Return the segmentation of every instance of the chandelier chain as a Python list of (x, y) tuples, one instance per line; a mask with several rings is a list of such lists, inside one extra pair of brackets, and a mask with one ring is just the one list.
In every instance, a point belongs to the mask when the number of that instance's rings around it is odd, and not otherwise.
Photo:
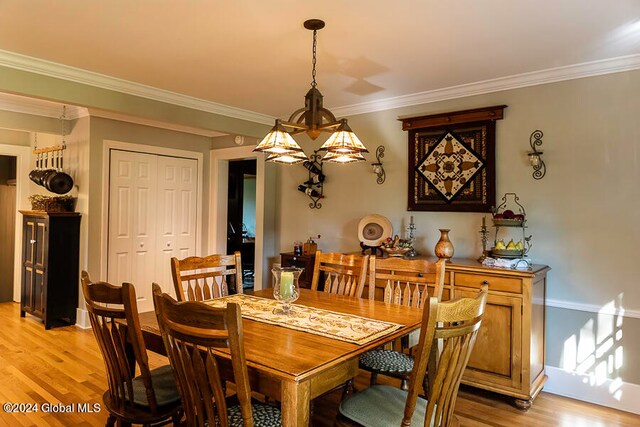
[(316, 79), (316, 57), (317, 47), (316, 49), (317, 43), (317, 30), (313, 30), (313, 38), (312, 59), (312, 81), (311, 86), (315, 88), (317, 86)]

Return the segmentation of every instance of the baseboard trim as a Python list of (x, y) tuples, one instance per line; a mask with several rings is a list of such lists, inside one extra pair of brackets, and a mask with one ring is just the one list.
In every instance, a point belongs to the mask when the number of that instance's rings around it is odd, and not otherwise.
[(87, 310), (86, 310), (78, 308), (76, 310), (76, 322), (75, 326), (82, 329), (91, 329), (91, 325), (88, 317), (88, 313)]
[(593, 379), (588, 375), (578, 373), (564, 370), (560, 368), (549, 366), (544, 367), (548, 378), (543, 391), (612, 408), (636, 414), (640, 414), (640, 385), (616, 380), (607, 379), (600, 385), (591, 385)]

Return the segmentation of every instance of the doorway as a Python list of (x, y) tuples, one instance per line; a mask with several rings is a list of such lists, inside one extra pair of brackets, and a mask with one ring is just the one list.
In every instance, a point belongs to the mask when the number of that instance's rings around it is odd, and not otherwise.
[(13, 300), (14, 287), (15, 247), (16, 215), (17, 207), (16, 179), (17, 158), (13, 156), (0, 155), (0, 302), (9, 302)]
[(226, 254), (233, 254), (236, 250), (241, 253), (243, 276), (243, 289), (253, 290), (255, 281), (256, 199), (256, 171), (257, 167), (255, 158), (248, 160), (230, 160), (228, 167), (228, 194), (227, 217), (228, 226), (227, 233), (227, 243)]

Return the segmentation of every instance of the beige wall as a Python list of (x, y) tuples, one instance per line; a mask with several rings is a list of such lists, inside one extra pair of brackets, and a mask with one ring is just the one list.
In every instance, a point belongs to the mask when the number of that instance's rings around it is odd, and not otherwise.
[[(527, 211), (529, 231), (533, 236), (532, 260), (551, 266), (547, 297), (553, 300), (582, 304), (598, 309), (608, 304), (640, 313), (640, 292), (635, 265), (639, 254), (640, 224), (636, 218), (640, 208), (640, 122), (637, 118), (640, 111), (640, 71), (635, 71), (556, 83), (350, 117), (350, 125), (372, 152), (380, 143), (386, 147), (383, 163), (388, 176), (384, 185), (377, 185), (369, 163), (375, 157), (369, 154), (367, 163), (352, 165), (325, 165), (326, 183), (322, 210), (309, 210), (307, 197), (295, 189), (308, 175), (302, 166), (280, 167), (278, 223), (281, 251), (291, 250), (294, 241), (321, 233), (320, 249), (330, 251), (353, 251), (358, 249), (357, 224), (368, 213), (381, 213), (390, 219), (397, 234), (408, 223), (410, 215), (414, 215), (419, 237), (417, 246), (421, 253), (431, 254), (439, 236), (438, 228), (450, 228), (457, 257), (477, 257), (482, 250), (478, 232), (483, 214), (476, 213), (407, 212), (407, 133), (402, 131), (398, 118), (495, 105), (506, 104), (505, 118), (497, 123), (496, 150), (498, 199), (504, 192), (516, 192)], [(564, 316), (583, 319), (582, 312), (557, 308), (548, 321), (549, 364), (562, 367), (562, 349), (566, 340), (579, 333), (576, 323), (558, 321)], [(534, 181), (526, 154), (529, 150), (529, 136), (535, 128), (544, 131), (543, 148), (548, 175), (540, 181)], [(630, 360), (629, 349), (640, 350), (640, 329), (632, 329), (639, 322), (628, 321), (624, 347), (625, 361)], [(623, 380), (640, 384), (640, 372), (631, 369), (619, 372)], [(301, 143), (308, 153), (320, 143)]]

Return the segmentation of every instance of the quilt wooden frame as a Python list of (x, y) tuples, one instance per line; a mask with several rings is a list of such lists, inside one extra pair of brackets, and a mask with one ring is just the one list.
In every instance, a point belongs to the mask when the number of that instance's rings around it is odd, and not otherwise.
[(503, 118), (504, 105), (402, 119), (403, 129), (408, 131), (408, 211), (489, 212), (495, 204), (495, 121)]

